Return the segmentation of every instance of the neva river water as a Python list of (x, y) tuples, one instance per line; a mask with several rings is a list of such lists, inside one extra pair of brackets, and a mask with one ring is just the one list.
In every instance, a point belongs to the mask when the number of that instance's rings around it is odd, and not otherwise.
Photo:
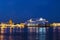
[[(28, 28), (23, 28), (23, 29), (20, 29), (20, 28), (17, 29), (17, 28), (12, 29), (12, 34), (10, 35), (9, 28), (5, 29), (5, 31), (4, 31), (6, 33), (5, 35), (0, 34), (0, 40), (60, 40), (60, 27), (28, 27)], [(1, 30), (0, 30), (1, 31)], [(8, 34), (8, 35), (7, 35)], [(18, 34), (18, 35), (17, 35)]]

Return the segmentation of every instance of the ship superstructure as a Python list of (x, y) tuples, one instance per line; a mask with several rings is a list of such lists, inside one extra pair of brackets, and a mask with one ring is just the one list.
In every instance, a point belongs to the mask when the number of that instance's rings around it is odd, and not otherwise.
[[(40, 27), (59, 27), (60, 25), (60, 23), (52, 23), (50, 24), (47, 20), (43, 18), (40, 18), (35, 20), (31, 19), (23, 23), (18, 24), (14, 24), (14, 22), (10, 19), (8, 23), (1, 23), (0, 26), (0, 33), (2, 34), (11, 32), (9, 33), (11, 34), (12, 33), (16, 33), (17, 31), (17, 33), (27, 31), (27, 27), (31, 33), (32, 31), (30, 30), (34, 29), (34, 33), (36, 28), (37, 29)], [(23, 30), (24, 30), (25, 31), (23, 31)]]
[(38, 25), (42, 26), (46, 26), (44, 25), (48, 23), (48, 21), (46, 19), (41, 18), (37, 19), (34, 21), (32, 20), (34, 19), (31, 19), (24, 23), (28, 26), (40, 26)]

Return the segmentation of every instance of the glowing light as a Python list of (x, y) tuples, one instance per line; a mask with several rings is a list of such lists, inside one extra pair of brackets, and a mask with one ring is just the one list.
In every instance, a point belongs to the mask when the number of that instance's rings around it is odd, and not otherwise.
[(39, 21), (42, 21), (43, 19), (44, 18), (40, 18)]
[(60, 23), (54, 23), (50, 25), (55, 27), (57, 26), (60, 26)]
[(44, 33), (46, 33), (46, 28), (44, 26), (43, 28), (39, 28), (39, 32)]
[(24, 28), (25, 24), (23, 23), (21, 23), (20, 26), (20, 28)]

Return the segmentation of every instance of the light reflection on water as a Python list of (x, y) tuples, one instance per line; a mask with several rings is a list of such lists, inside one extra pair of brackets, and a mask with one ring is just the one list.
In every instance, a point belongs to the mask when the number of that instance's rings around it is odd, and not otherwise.
[(39, 36), (40, 34), (39, 38), (41, 39), (38, 40), (45, 40), (46, 34), (46, 28), (45, 27), (41, 27), (40, 29), (39, 27)]
[[(26, 29), (20, 30), (23, 31), (24, 33), (21, 33), (20, 35), (0, 35), (0, 40), (60, 40), (60, 27), (58, 28), (58, 27), (54, 28), (53, 27), (33, 27), (33, 28), (31, 27), (30, 28), (25, 28)], [(25, 32), (24, 31), (25, 31)], [(26, 31), (27, 31), (27, 32)]]

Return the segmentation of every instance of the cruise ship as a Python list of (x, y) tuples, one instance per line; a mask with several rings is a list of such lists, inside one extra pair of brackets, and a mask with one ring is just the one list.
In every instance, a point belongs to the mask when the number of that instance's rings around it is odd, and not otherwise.
[[(46, 27), (53, 27), (51, 26), (55, 27), (60, 26), (60, 23), (55, 23), (49, 24), (49, 23), (46, 19), (40, 18), (35, 20), (32, 19), (28, 20), (24, 23), (16, 24), (13, 23), (12, 20), (8, 20), (10, 21), (7, 23), (1, 23), (0, 26), (0, 34), (18, 34), (22, 33), (27, 32), (27, 31), (32, 32), (32, 29), (34, 33), (37, 29), (38, 30), (38, 28), (43, 27), (43, 28)], [(39, 31), (37, 31), (37, 32), (38, 32)]]
[(46, 25), (47, 23), (48, 25), (48, 21), (45, 20), (47, 19), (39, 18), (37, 21), (37, 19), (34, 21), (31, 19), (24, 23), (16, 24), (13, 23), (12, 20), (8, 20), (10, 21), (7, 23), (1, 23), (0, 26), (0, 34), (6, 34), (6, 33), (10, 34), (13, 33), (11, 34), (23, 32), (25, 31), (26, 33), (27, 29), (28, 28), (31, 33), (31, 29), (33, 28), (33, 29), (37, 27), (42, 27)]
[(37, 26), (41, 26), (39, 27), (43, 26), (47, 26), (45, 25), (49, 23), (48, 22), (46, 19), (40, 18), (35, 20), (31, 19), (24, 23), (28, 26), (31, 27), (35, 26), (33, 27)]

